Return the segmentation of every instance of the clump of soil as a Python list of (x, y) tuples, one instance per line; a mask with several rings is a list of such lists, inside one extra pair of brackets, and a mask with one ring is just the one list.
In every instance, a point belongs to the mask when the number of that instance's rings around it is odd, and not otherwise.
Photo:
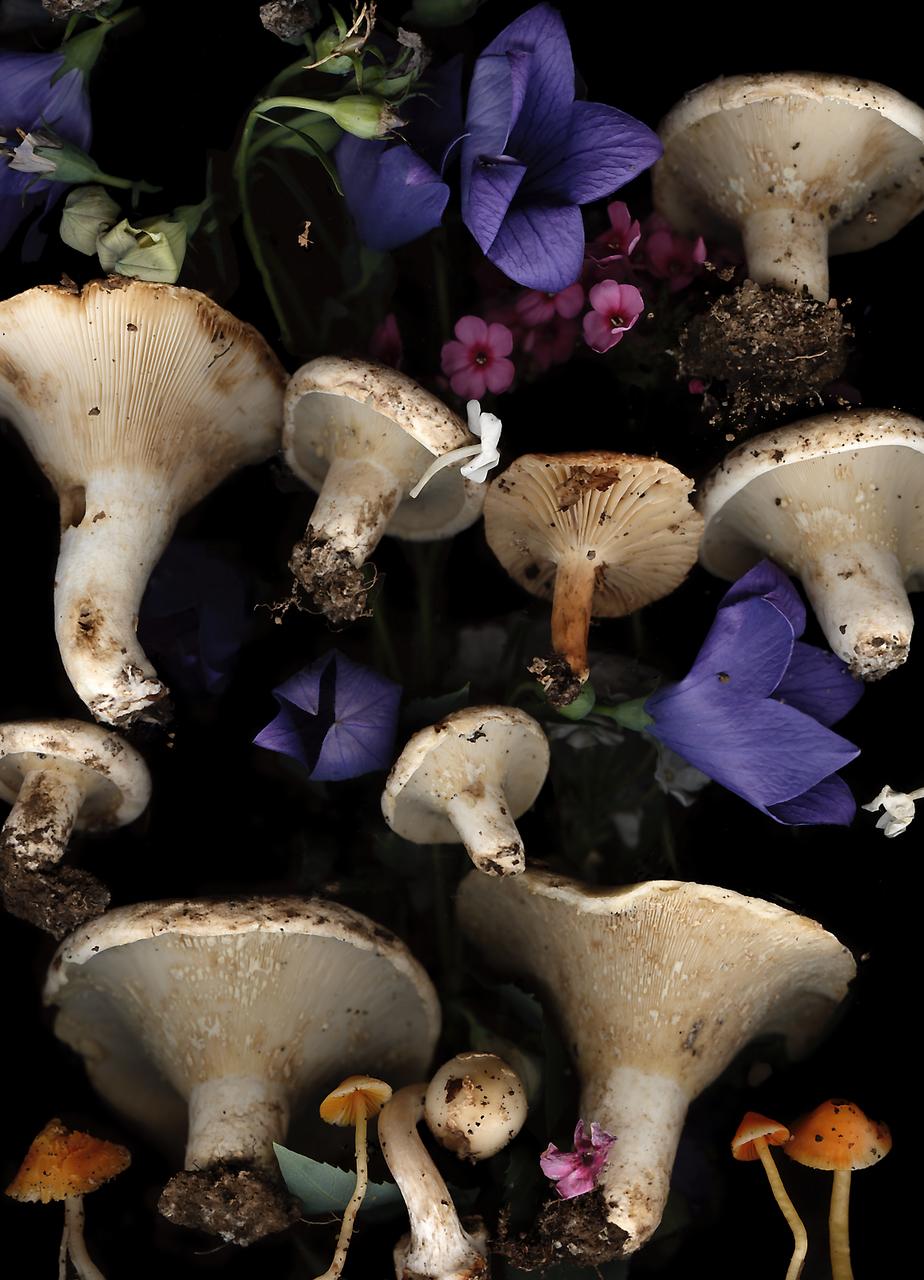
[(260, 19), (265, 29), (285, 41), (302, 38), (317, 20), (317, 11), (314, 4), (307, 0), (270, 0), (260, 6)]
[(175, 1175), (166, 1185), (158, 1202), (158, 1209), (163, 1216), (175, 1224), (219, 1236), (227, 1242), (247, 1246), (269, 1235), (286, 1229), (301, 1217), (301, 1204), (266, 1175), (251, 1167), (221, 1162), (205, 1170), (184, 1171)]
[(294, 545), (289, 562), (289, 567), (295, 579), (295, 592), (287, 603), (295, 603), (297, 607), (322, 614), (332, 624), (343, 625), (371, 615), (371, 611), (367, 609), (367, 596), (375, 582), (375, 568), (368, 564), (356, 567), (347, 552), (333, 548), (329, 542), (317, 537), (309, 526), (303, 539)]
[(24, 870), (13, 857), (0, 854), (0, 891), (5, 909), (12, 915), (29, 923), (60, 940), (82, 924), (106, 911), (110, 898), (109, 889), (90, 873), (63, 864), (55, 864), (38, 869)]
[(535, 657), (526, 668), (534, 676), (543, 689), (550, 704), (557, 707), (569, 705), (577, 698), (583, 687), (583, 683), (574, 673), (564, 657), (559, 654), (553, 654), (547, 657)]
[(681, 332), (679, 362), (682, 376), (722, 384), (725, 394), (707, 396), (703, 404), (713, 410), (711, 421), (726, 423), (737, 430), (749, 425), (768, 411), (776, 411), (820, 396), (823, 388), (841, 376), (846, 365), (852, 331), (835, 300), (823, 301), (774, 288), (763, 288), (748, 279), (736, 291), (717, 298), (704, 313), (693, 318)]
[(569, 1262), (580, 1267), (600, 1266), (620, 1256), (627, 1233), (607, 1220), (606, 1205), (602, 1189), (598, 1188), (591, 1192), (569, 1199), (552, 1199), (544, 1205), (531, 1229), (513, 1236), (508, 1236), (506, 1221), (502, 1216), (498, 1229), (498, 1239), (492, 1246), (494, 1251), (511, 1260), (515, 1267), (525, 1271), (544, 1270), (556, 1263)]

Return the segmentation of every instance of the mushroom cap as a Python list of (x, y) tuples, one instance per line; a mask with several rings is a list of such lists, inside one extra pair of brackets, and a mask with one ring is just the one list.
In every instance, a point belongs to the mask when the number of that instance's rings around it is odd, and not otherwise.
[(679, 232), (727, 240), (751, 213), (767, 207), (791, 204), (818, 217), (830, 230), (830, 254), (860, 251), (890, 238), (924, 208), (924, 171), (920, 159), (924, 133), (924, 110), (898, 93), (880, 84), (824, 73), (790, 72), (724, 77), (689, 92), (667, 115), (658, 129), (665, 151), (653, 171), (655, 206)]
[(467, 1052), (457, 1055), (442, 1066), (431, 1079), (425, 1097), (425, 1119), (431, 1132), (440, 1144), (460, 1157), (475, 1161), (491, 1158), (517, 1136), (527, 1117), (527, 1103), (524, 1087), (517, 1073), (495, 1053)]
[(265, 459), (278, 447), (285, 373), (261, 335), (196, 290), (133, 280), (92, 281), (79, 291), (53, 285), (39, 286), (0, 303), (0, 414), (9, 415), (62, 499), (103, 470), (124, 469), (147, 473), (165, 485), (179, 513), (189, 508), (236, 468)]
[(52, 1119), (33, 1141), (15, 1178), (5, 1193), (16, 1200), (45, 1203), (88, 1194), (125, 1170), (131, 1163), (131, 1153), (123, 1146), (99, 1139), (83, 1132), (70, 1130), (58, 1119)]
[(743, 1118), (731, 1142), (731, 1151), (734, 1158), (740, 1161), (753, 1161), (760, 1158), (755, 1145), (757, 1139), (762, 1138), (771, 1146), (781, 1146), (789, 1140), (790, 1132), (786, 1127), (771, 1119), (755, 1112), (747, 1112)]
[(329, 1124), (355, 1127), (360, 1116), (368, 1119), (376, 1115), (392, 1095), (391, 1085), (374, 1077), (354, 1075), (347, 1078), (326, 1096), (320, 1105), (319, 1112), (321, 1119)]
[(840, 1100), (828, 1100), (795, 1123), (789, 1140), (785, 1147), (786, 1154), (799, 1163), (811, 1168), (826, 1171), (857, 1171), (875, 1164), (890, 1152), (893, 1143), (887, 1126), (869, 1119), (855, 1104)]
[(426, 1072), (440, 1028), (439, 1002), (428, 976), (399, 939), (364, 915), (319, 899), (284, 897), (144, 903), (113, 910), (72, 933), (60, 946), (50, 966), (44, 990), (45, 1003), (58, 1007), (54, 1033), (83, 1056), (92, 1084), (112, 1106), (158, 1142), (176, 1150), (186, 1133), (188, 1095), (197, 1085), (219, 1077), (253, 1077), (275, 1083), (287, 1093), (291, 1111), (334, 1086), (352, 1065), (367, 1063), (396, 1083), (417, 1079)]
[(437, 398), (398, 370), (374, 362), (324, 355), (301, 367), (291, 378), (285, 397), (283, 449), (288, 466), (309, 487), (319, 492), (333, 457), (388, 458), (404, 489), (402, 500), (388, 526), (388, 534), (412, 541), (446, 538), (470, 526), (481, 514), (486, 485), (464, 478), (457, 467), (446, 467), (431, 479), (417, 498), (411, 500), (409, 492), (437, 456), (477, 442), (463, 421)]
[(750, 439), (733, 449), (703, 482), (697, 500), (706, 523), (699, 554), (702, 564), (713, 574), (733, 581), (767, 555), (793, 573), (804, 557), (816, 548), (822, 550), (835, 538), (868, 543), (895, 552), (909, 590), (920, 589), (924, 581), (924, 503), (915, 500), (924, 483), (924, 422), (904, 413), (863, 408), (846, 414), (819, 415)]
[(399, 835), (417, 843), (459, 843), (461, 838), (441, 805), (455, 795), (487, 783), (499, 785), (507, 798), (511, 818), (516, 818), (532, 806), (543, 785), (549, 769), (549, 745), (545, 734), (538, 722), (518, 708), (488, 705), (461, 709), (414, 733), (391, 768), (382, 796), (382, 812), (389, 826)]
[(75, 822), (77, 829), (100, 830), (122, 826), (134, 821), (147, 806), (151, 792), (150, 774), (141, 755), (121, 737), (100, 725), (69, 719), (13, 722), (0, 725), (0, 799), (9, 804), (14, 804), (25, 774), (46, 760), (59, 761), (78, 773), (86, 793)]
[(491, 483), (484, 509), (486, 538), (490, 547), (510, 576), (530, 593), (551, 600), (558, 563), (574, 556), (595, 562), (594, 616), (624, 616), (672, 592), (682, 581), (695, 561), (703, 521), (687, 500), (694, 483), (673, 466), (657, 458), (598, 451), (580, 453), (524, 454)]

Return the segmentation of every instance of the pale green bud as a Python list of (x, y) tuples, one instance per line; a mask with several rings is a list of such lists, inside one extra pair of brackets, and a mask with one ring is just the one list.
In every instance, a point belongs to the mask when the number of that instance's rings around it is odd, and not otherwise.
[(94, 185), (75, 188), (67, 196), (61, 217), (60, 234), (62, 241), (70, 247), (87, 255), (93, 255), (96, 251), (97, 238), (114, 225), (120, 219), (120, 207), (101, 186)]
[(187, 229), (184, 222), (160, 217), (145, 220), (134, 227), (126, 218), (98, 237), (96, 247), (102, 270), (143, 280), (164, 283), (175, 283), (179, 276), (185, 256), (187, 240)]
[(382, 138), (392, 129), (405, 123), (389, 105), (378, 96), (373, 94), (347, 96), (324, 105), (325, 112), (346, 132), (363, 139)]

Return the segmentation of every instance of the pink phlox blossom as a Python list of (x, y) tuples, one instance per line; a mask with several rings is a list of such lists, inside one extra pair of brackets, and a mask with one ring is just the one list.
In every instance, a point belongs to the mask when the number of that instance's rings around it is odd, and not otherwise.
[(556, 1183), (556, 1193), (563, 1199), (570, 1199), (593, 1190), (601, 1173), (609, 1151), (616, 1139), (604, 1130), (595, 1122), (591, 1123), (589, 1137), (584, 1122), (581, 1118), (575, 1128), (572, 1152), (562, 1152), (551, 1143), (540, 1156), (540, 1167), (545, 1176)]
[(669, 281), (669, 292), (676, 292), (687, 287), (699, 272), (707, 256), (705, 242), (701, 236), (693, 241), (675, 232), (667, 221), (661, 215), (653, 214), (646, 220), (642, 230), (642, 241), (641, 245), (644, 267), (655, 278)]
[(530, 329), (549, 323), (555, 316), (570, 319), (578, 315), (584, 305), (584, 288), (577, 282), (556, 293), (548, 293), (536, 290), (529, 290), (520, 295), (515, 304), (516, 313), (521, 323)]
[(441, 353), (441, 368), (450, 380), (450, 384), (454, 393), (464, 398), (481, 400), (488, 390), (498, 395), (507, 390), (512, 383), (515, 372), (513, 362), (508, 358), (513, 349), (513, 334), (507, 326), (499, 323), (488, 323), (480, 317), (469, 315), (461, 318), (456, 324), (454, 330), (456, 340), (444, 343)]
[(611, 280), (604, 280), (590, 289), (589, 298), (592, 310), (583, 317), (583, 328), (585, 340), (592, 349), (601, 353), (607, 351), (621, 341), (624, 334), (635, 325), (644, 308), (644, 301), (639, 290), (633, 285), (619, 284)]

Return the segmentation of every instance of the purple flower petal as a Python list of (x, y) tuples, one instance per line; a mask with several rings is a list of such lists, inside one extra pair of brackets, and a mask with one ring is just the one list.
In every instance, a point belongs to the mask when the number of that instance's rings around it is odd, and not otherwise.
[(604, 197), (623, 186), (656, 162), (663, 149), (656, 133), (627, 114), (611, 106), (580, 101), (573, 104), (569, 134), (567, 156), (554, 176), (560, 190), (565, 191), (572, 202), (582, 204)]
[(466, 177), (472, 166), (486, 156), (500, 155), (506, 151), (513, 127), (522, 108), (528, 86), (530, 67), (529, 55), (523, 51), (492, 56), (486, 53), (478, 59), (470, 87), (463, 145), (463, 202), (467, 199)]
[[(794, 644), (791, 625), (775, 606), (762, 597), (741, 600), (730, 606), (721, 606), (690, 672), (680, 684), (669, 688), (685, 691), (699, 689), (703, 698), (724, 695), (735, 699), (742, 697), (757, 699), (769, 697), (779, 685), (791, 660)], [(662, 696), (676, 696), (658, 689), (648, 701), (656, 706)]]
[[(516, 129), (518, 134), (531, 139), (548, 138), (560, 132), (562, 117), (566, 117), (574, 99), (575, 77), (570, 45), (561, 15), (548, 4), (538, 4), (507, 26), (484, 51), (476, 65), (469, 96), (470, 110), (474, 99), (477, 113), (480, 87), (476, 81), (482, 60), (500, 54), (528, 54), (529, 79), (527, 91), (516, 114)], [(478, 117), (469, 116), (468, 125)]]
[(737, 580), (727, 592), (720, 603), (720, 609), (729, 606), (740, 600), (758, 596), (772, 603), (790, 623), (795, 638), (801, 636), (805, 629), (806, 621), (805, 607), (792, 581), (786, 573), (770, 560), (764, 559)]
[(490, 260), (511, 279), (527, 287), (555, 293), (573, 283), (581, 273), (584, 247), (584, 231), (580, 209), (572, 206), (556, 207), (537, 204), (509, 211), (491, 247)]
[(769, 807), (767, 813), (779, 822), (789, 825), (809, 825), (822, 824), (847, 826), (852, 822), (856, 812), (856, 802), (847, 784), (837, 775), (823, 780), (806, 792), (790, 801)]
[(824, 725), (831, 726), (852, 710), (862, 696), (864, 688), (862, 682), (853, 678), (845, 664), (831, 652), (796, 641), (789, 667), (773, 694), (776, 699), (799, 710)]
[[(526, 172), (526, 167), (506, 155), (483, 160), (471, 170), (469, 186), (469, 214), (467, 224), (473, 236), (486, 255), (490, 254), (498, 234), (508, 214), (511, 202)], [(495, 254), (491, 254), (492, 259), (503, 269)]]
[(414, 240), (440, 224), (451, 190), (430, 166), (408, 146), (376, 140), (361, 140), (346, 133), (336, 147), (336, 163), (347, 205), (355, 222), (360, 239), (372, 249), (385, 252)]

